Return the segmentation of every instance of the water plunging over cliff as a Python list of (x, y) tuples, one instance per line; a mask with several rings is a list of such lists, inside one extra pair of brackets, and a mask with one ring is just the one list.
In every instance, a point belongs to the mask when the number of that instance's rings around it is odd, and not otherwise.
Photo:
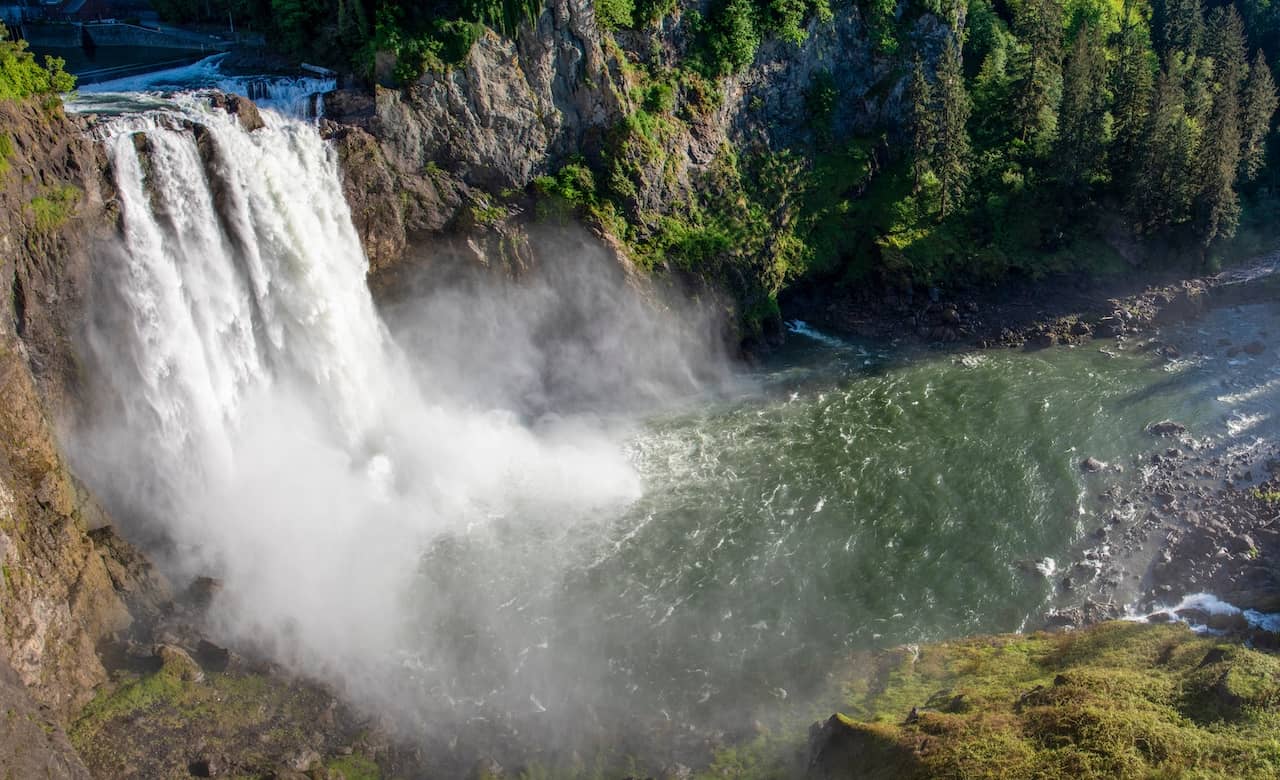
[(89, 345), (102, 411), (84, 433), (79, 449), (84, 468), (136, 534), (164, 535), (172, 544), (169, 566), (188, 574), (213, 573), (226, 581), (226, 630), (316, 671), (336, 667), (372, 669), (397, 662), (392, 655), (409, 582), (427, 539), (509, 511), (513, 502), (568, 523), (585, 512), (635, 498), (639, 484), (621, 449), (600, 435), (548, 428), (535, 436), (508, 413), (452, 409), (428, 400), (379, 318), (364, 282), (366, 264), (339, 186), (334, 155), (311, 125), (263, 111), (266, 127), (251, 133), (199, 96), (182, 96), (163, 109), (114, 119), (100, 129), (118, 186), (123, 217), (122, 245), (98, 264)]

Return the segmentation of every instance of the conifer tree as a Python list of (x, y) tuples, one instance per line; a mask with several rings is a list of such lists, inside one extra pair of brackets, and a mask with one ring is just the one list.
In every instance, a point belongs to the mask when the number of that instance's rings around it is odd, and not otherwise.
[(1051, 139), (1056, 123), (1054, 109), (1057, 99), (1061, 75), (1061, 59), (1062, 9), (1059, 0), (1025, 0), (1016, 13), (1014, 23), (1015, 31), (1023, 44), (1017, 62), (1019, 74), (1016, 88), (1017, 100), (1017, 121), (1020, 125), (1020, 138), (1026, 142)]
[(1151, 233), (1186, 220), (1194, 192), (1193, 165), (1198, 136), (1195, 122), (1186, 112), (1184, 91), (1180, 79), (1165, 69), (1159, 76), (1154, 91), (1154, 96), (1140, 150), (1140, 161), (1129, 195), (1129, 210), (1140, 233)]
[(1234, 5), (1227, 5), (1214, 11), (1208, 37), (1206, 41), (1205, 52), (1213, 61), (1213, 80), (1215, 89), (1228, 89), (1237, 97), (1248, 71), (1246, 40), (1243, 21)]
[(1242, 133), (1240, 93), (1247, 66), (1245, 51), (1243, 24), (1233, 5), (1215, 10), (1206, 46), (1214, 64), (1212, 85), (1213, 99), (1196, 167), (1201, 189), (1196, 200), (1195, 230), (1206, 248), (1216, 239), (1233, 235), (1239, 219), (1240, 205), (1235, 185), (1241, 163)]
[(1205, 30), (1202, 0), (1164, 0), (1156, 6), (1159, 37), (1158, 43), (1160, 54), (1166, 61), (1173, 52), (1195, 53), (1200, 49)]
[(1113, 118), (1114, 145), (1110, 156), (1114, 181), (1128, 182), (1137, 167), (1140, 144), (1147, 122), (1153, 87), (1153, 56), (1148, 31), (1140, 14), (1134, 6), (1134, 0), (1125, 0), (1118, 39), (1113, 84), (1114, 99)]
[(937, 115), (935, 170), (941, 185), (939, 218), (944, 219), (963, 200), (969, 176), (970, 148), (967, 126), (971, 108), (964, 82), (961, 47), (955, 36), (950, 36), (940, 58), (937, 73), (936, 95)]
[(914, 70), (909, 89), (911, 112), (913, 193), (919, 193), (924, 176), (929, 171), (936, 135), (933, 89), (925, 73), (921, 58), (917, 55), (914, 61)]
[(1107, 130), (1106, 53), (1103, 43), (1086, 21), (1079, 29), (1064, 66), (1062, 99), (1059, 111), (1058, 134), (1055, 150), (1056, 166), (1059, 179), (1070, 191), (1078, 188), (1103, 169), (1103, 155)]
[(1242, 174), (1248, 181), (1256, 178), (1265, 164), (1265, 148), (1267, 136), (1270, 132), (1272, 118), (1277, 107), (1277, 97), (1275, 84), (1269, 65), (1260, 49), (1255, 55), (1243, 96), (1243, 123)]

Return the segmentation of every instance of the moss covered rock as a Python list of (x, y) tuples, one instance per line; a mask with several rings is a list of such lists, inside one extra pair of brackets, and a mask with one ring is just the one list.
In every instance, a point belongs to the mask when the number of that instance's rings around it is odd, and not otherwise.
[(807, 776), (827, 778), (1130, 777), (1280, 777), (1280, 658), (1230, 641), (1195, 635), (1183, 626), (1115, 622), (1070, 633), (982, 637), (894, 650), (849, 674), (842, 712), (812, 727), (807, 747), (798, 733), (789, 740), (773, 737), (723, 752), (705, 776)]

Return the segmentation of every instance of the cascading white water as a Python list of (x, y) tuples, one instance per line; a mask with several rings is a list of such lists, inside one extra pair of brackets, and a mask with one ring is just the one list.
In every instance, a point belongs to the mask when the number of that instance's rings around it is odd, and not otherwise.
[[(142, 95), (159, 95), (199, 89), (214, 89), (247, 97), (262, 107), (271, 109), (290, 117), (303, 118), (317, 118), (323, 114), (323, 94), (336, 89), (336, 78), (303, 75), (255, 76), (230, 75), (222, 71), (221, 64), (227, 55), (220, 53), (185, 66), (81, 86), (68, 104), (73, 110), (96, 111), (113, 111), (111, 96), (128, 96), (131, 101)], [(115, 110), (136, 110), (126, 101), (125, 105), (117, 106)]]
[(99, 129), (117, 184), (123, 217), (122, 247), (97, 261), (89, 358), (103, 401), (74, 444), (80, 467), (135, 533), (159, 535), (172, 545), (168, 567), (181, 574), (211, 574), (225, 581), (217, 610), (228, 638), (253, 642), (316, 673), (341, 668), (348, 682), (358, 668), (373, 688), (392, 684), (381, 670), (412, 651), (402, 644), (405, 604), (424, 549), (441, 534), (457, 533), (518, 511), (522, 522), (573, 523), (638, 495), (638, 481), (616, 440), (575, 426), (546, 424), (533, 433), (507, 412), (478, 409), (427, 393), (384, 327), (365, 284), (366, 262), (340, 187), (335, 156), (312, 125), (263, 111), (266, 127), (251, 133), (199, 95), (176, 96), (165, 109), (113, 119)]

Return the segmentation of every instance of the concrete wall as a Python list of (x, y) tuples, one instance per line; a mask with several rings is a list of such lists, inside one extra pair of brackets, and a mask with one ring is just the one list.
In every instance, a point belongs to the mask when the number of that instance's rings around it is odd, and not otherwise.
[(82, 42), (80, 25), (68, 23), (56, 23), (28, 22), (23, 25), (24, 38), (33, 46), (67, 48), (80, 46)]
[(163, 31), (125, 24), (103, 24), (92, 23), (84, 25), (85, 30), (95, 45), (104, 47), (117, 46), (125, 46), (159, 48), (193, 51), (218, 51), (229, 48), (226, 42), (203, 35)]

